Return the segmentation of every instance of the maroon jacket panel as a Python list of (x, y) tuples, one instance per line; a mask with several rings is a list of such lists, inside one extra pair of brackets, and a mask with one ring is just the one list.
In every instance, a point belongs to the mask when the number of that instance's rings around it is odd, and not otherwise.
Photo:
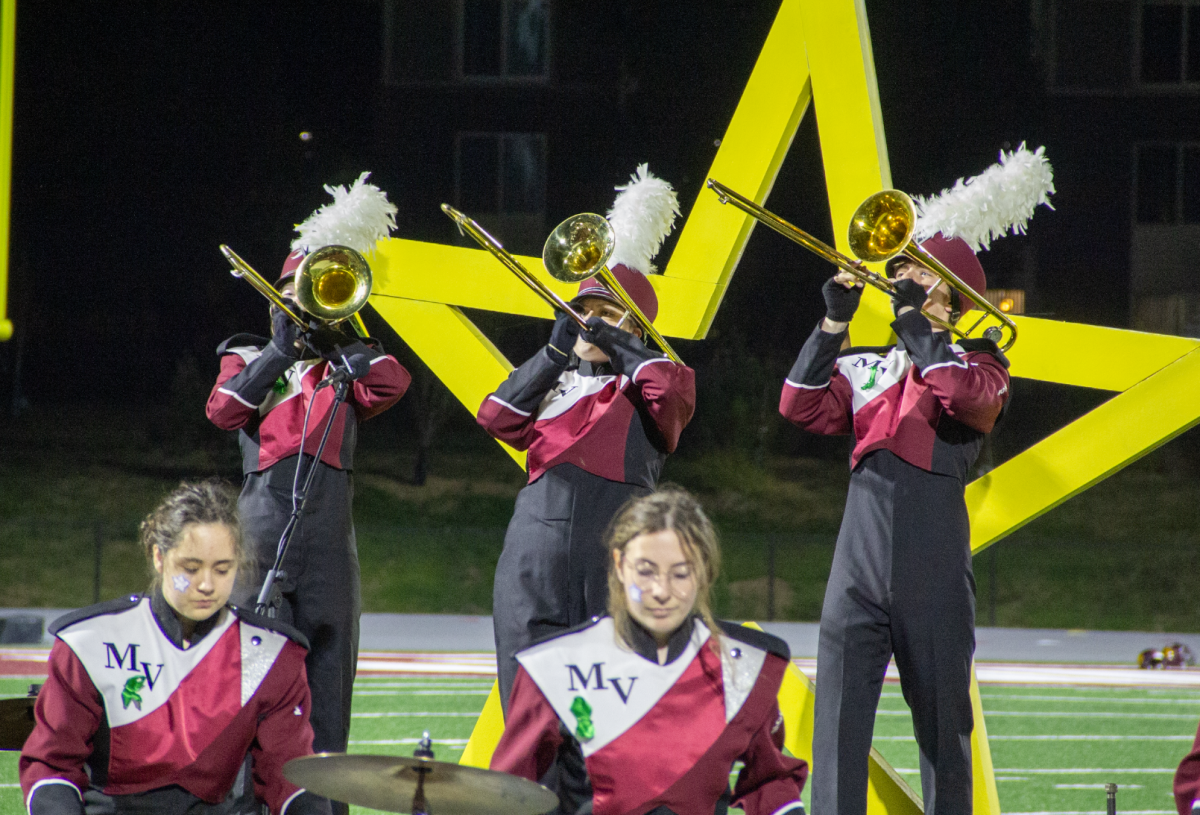
[(1200, 796), (1200, 728), (1198, 728), (1197, 735), (1191, 751), (1181, 762), (1174, 777), (1173, 790), (1176, 801), (1177, 809), (1180, 815), (1192, 815), (1193, 805)]
[[(710, 813), (728, 787), (728, 776), (735, 761), (745, 762), (735, 784), (733, 805), (743, 808), (747, 815), (770, 815), (798, 802), (807, 776), (807, 763), (782, 755), (783, 727), (776, 696), (788, 661), (770, 652), (749, 695), (731, 721), (726, 724), (721, 660), (706, 643), (673, 686), (641, 720), (623, 734), (586, 759), (594, 790), (594, 809), (597, 815), (640, 815), (663, 805), (677, 813)], [(490, 768), (537, 781), (548, 770), (562, 741), (559, 718), (534, 679), (520, 666), (510, 699), (505, 731), (493, 755)], [(686, 758), (687, 750), (663, 751), (664, 745), (685, 745), (693, 735), (696, 741), (711, 744), (690, 766), (678, 767), (678, 780), (663, 791), (661, 783), (663, 761)]]
[[(210, 420), (222, 429), (239, 431), (244, 473), (258, 472), (300, 452), (305, 413), (311, 407), (303, 449), (311, 454), (317, 450), (335, 395), (332, 386), (316, 390), (318, 384), (331, 373), (331, 364), (319, 359), (293, 361), (263, 339), (239, 335), (220, 346), (221, 369), (205, 409)], [(358, 342), (351, 351), (365, 355), (370, 363), (369, 373), (353, 382), (345, 403), (339, 408), (321, 462), (339, 469), (352, 469), (357, 422), (369, 418), (396, 404), (408, 387), (412, 377), (394, 358), (373, 347)]]
[(555, 465), (567, 463), (609, 480), (654, 488), (666, 455), (674, 451), (695, 407), (694, 370), (657, 356), (642, 360), (625, 375), (608, 366), (590, 366), (587, 362), (569, 370), (544, 349), (514, 371), (504, 383), (482, 403), (476, 420), (489, 434), (519, 450), (528, 450), (527, 467), (531, 483)]
[[(282, 765), (291, 759), (312, 753), (312, 731), (307, 714), (310, 699), (304, 664), (306, 649), (289, 640), (246, 705), (239, 705), (242, 667), (238, 651), (240, 622), (235, 622), (164, 706), (137, 723), (110, 730), (106, 794), (133, 795), (173, 784), (212, 804), (221, 801), (231, 787), (248, 751), (254, 755), (256, 795), (277, 814), (300, 789), (283, 778)], [(102, 700), (83, 663), (61, 639), (52, 646), (48, 678), (35, 703), (36, 728), (25, 744), (20, 759), (20, 780), (26, 801), (38, 782), (68, 783), (80, 792), (90, 785), (83, 766), (93, 754), (95, 737), (107, 720)], [(208, 704), (203, 700), (224, 699), (219, 708), (230, 708), (228, 717), (213, 709), (205, 711), (227, 723), (217, 733), (205, 733), (206, 746), (192, 744), (186, 711)], [(141, 737), (122, 737), (125, 728), (142, 731)]]
[(786, 419), (811, 432), (830, 435), (854, 432), (856, 442), (851, 459), (852, 470), (869, 452), (885, 448), (910, 464), (930, 472), (954, 476), (965, 482), (984, 435), (995, 425), (1010, 395), (1007, 362), (993, 344), (981, 339), (950, 344), (945, 333), (933, 333), (927, 320), (914, 310), (892, 323), (902, 344), (880, 348), (853, 348), (838, 354), (844, 333), (830, 334), (817, 327), (804, 346), (783, 388), (779, 410)]

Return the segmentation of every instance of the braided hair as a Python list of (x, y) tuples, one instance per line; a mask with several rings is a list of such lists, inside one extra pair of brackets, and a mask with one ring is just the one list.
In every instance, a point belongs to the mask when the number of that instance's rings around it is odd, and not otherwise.
[(254, 561), (250, 547), (243, 538), (235, 493), (219, 478), (195, 482), (181, 482), (139, 525), (139, 540), (153, 574), (152, 589), (162, 578), (153, 569), (155, 549), (163, 558), (182, 541), (188, 526), (196, 524), (220, 524), (228, 528), (235, 543), (235, 556), (240, 580), (247, 580)]

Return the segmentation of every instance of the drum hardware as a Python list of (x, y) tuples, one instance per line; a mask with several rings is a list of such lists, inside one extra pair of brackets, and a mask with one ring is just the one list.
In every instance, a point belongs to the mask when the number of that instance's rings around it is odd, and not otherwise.
[(291, 782), (315, 794), (334, 800), (383, 811), (421, 815), (539, 815), (558, 806), (557, 794), (531, 781), (503, 773), (434, 760), (430, 735), (426, 731), (413, 757), (324, 753), (294, 759), (283, 766), (284, 775)]

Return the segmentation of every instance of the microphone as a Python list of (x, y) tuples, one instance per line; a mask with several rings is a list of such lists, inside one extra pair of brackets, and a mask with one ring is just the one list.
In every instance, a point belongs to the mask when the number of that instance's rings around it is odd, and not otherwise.
[(326, 387), (356, 380), (366, 375), (370, 369), (370, 362), (366, 355), (360, 353), (342, 357), (345, 367), (335, 366), (333, 372), (318, 384), (316, 390)]

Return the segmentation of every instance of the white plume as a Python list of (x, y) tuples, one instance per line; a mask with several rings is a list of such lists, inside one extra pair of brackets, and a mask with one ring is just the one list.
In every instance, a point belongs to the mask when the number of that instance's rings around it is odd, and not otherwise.
[(614, 188), (619, 192), (607, 216), (616, 234), (615, 250), (608, 263), (610, 267), (622, 264), (646, 274), (655, 273), (658, 269), (650, 262), (658, 252), (664, 239), (669, 235), (680, 210), (676, 194), (669, 183), (650, 174), (647, 163), (640, 164), (628, 184)]
[(376, 186), (366, 182), (371, 172), (363, 172), (350, 187), (325, 185), (323, 189), (333, 197), (333, 201), (320, 207), (295, 228), (299, 235), (291, 244), (292, 250), (301, 249), (308, 252), (327, 245), (344, 245), (363, 254), (371, 252), (379, 240), (386, 238), (391, 230), (396, 228), (395, 217), (398, 208), (388, 201), (386, 193)]
[(944, 237), (960, 237), (976, 251), (989, 248), (991, 239), (1004, 236), (1010, 229), (1013, 234), (1024, 234), (1026, 225), (1039, 203), (1053, 209), (1048, 197), (1055, 192), (1052, 169), (1044, 154), (1044, 146), (1031, 153), (1023, 143), (1011, 153), (1000, 152), (999, 162), (973, 178), (958, 180), (953, 187), (932, 198), (914, 197), (918, 216), (913, 239), (922, 241), (940, 232)]

